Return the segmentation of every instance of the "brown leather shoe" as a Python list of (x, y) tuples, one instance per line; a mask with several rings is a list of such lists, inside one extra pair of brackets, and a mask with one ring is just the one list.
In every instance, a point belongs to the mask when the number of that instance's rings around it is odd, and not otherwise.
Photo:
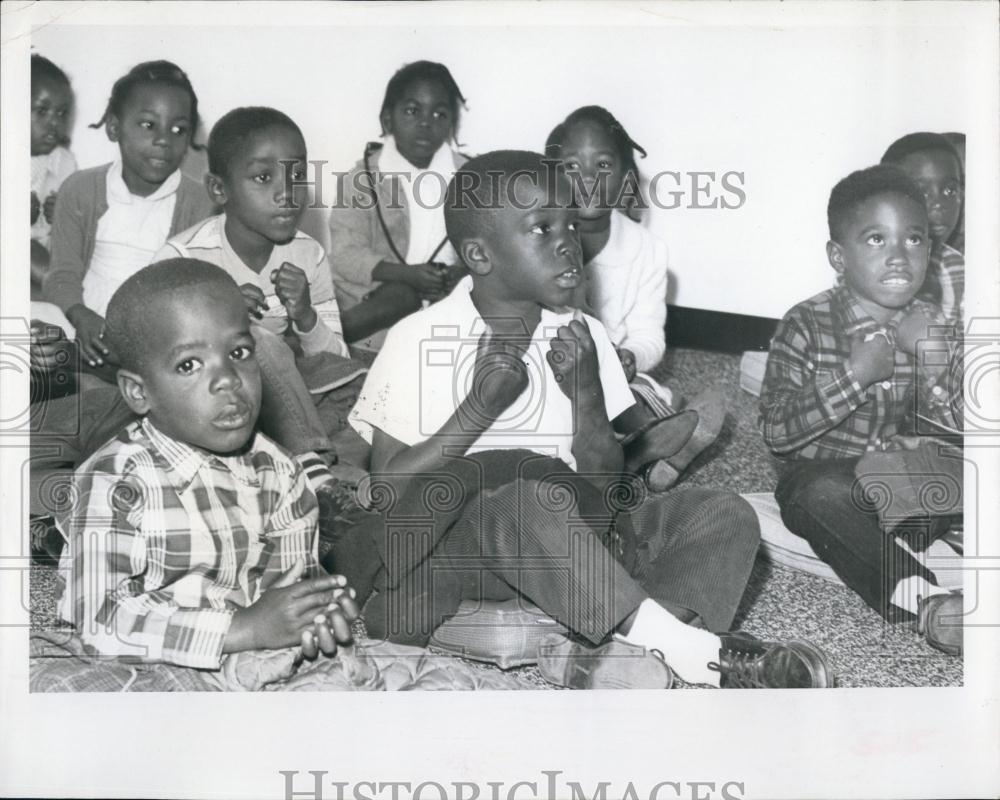
[(720, 688), (826, 688), (833, 686), (833, 675), (825, 654), (819, 647), (802, 640), (792, 640), (785, 642), (765, 642), (743, 632), (721, 634), (720, 662), (710, 664), (708, 668), (721, 673)]
[(961, 656), (963, 652), (963, 595), (961, 591), (944, 594), (936, 594), (919, 600), (918, 609), (917, 632), (925, 638), (929, 645), (940, 651), (953, 656)]
[(699, 417), (695, 410), (685, 410), (653, 421), (626, 437), (622, 442), (625, 459), (625, 469), (638, 475), (645, 466), (658, 461), (668, 459), (682, 450), (691, 437), (697, 426)]

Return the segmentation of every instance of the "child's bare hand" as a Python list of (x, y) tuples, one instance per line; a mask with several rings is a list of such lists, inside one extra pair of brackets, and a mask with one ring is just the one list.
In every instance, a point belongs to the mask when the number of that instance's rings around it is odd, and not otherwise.
[(30, 215), (31, 225), (34, 225), (37, 221), (41, 212), (41, 204), (37, 195), (34, 191), (31, 191), (30, 204)]
[(32, 320), (30, 328), (30, 361), (32, 369), (49, 372), (56, 368), (65, 361), (65, 349), (67, 341), (63, 330), (57, 326), (46, 324), (38, 320)]
[(930, 334), (930, 326), (939, 323), (929, 312), (919, 307), (910, 311), (900, 322), (896, 328), (895, 338), (897, 347), (901, 350), (912, 355), (916, 355), (917, 346), (919, 342), (928, 339)]
[(259, 287), (250, 283), (246, 283), (239, 287), (241, 293), (248, 312), (252, 318), (260, 320), (267, 310), (266, 297)]
[(495, 336), (490, 330), (480, 336), (470, 391), (468, 398), (477, 413), (492, 419), (499, 417), (528, 387), (528, 374), (523, 358), (530, 341), (528, 336), (516, 337)]
[(102, 366), (106, 361), (111, 362), (115, 361), (111, 351), (103, 340), (105, 322), (103, 317), (82, 304), (77, 304), (66, 311), (67, 318), (74, 326), (82, 357), (93, 367)]
[(573, 402), (604, 399), (599, 378), (599, 366), (594, 343), (581, 312), (577, 310), (574, 314), (574, 318), (570, 323), (559, 328), (555, 337), (550, 340), (550, 349), (547, 355), (547, 360), (557, 382), (564, 393)]
[(891, 377), (894, 371), (894, 349), (887, 336), (879, 332), (870, 336), (869, 340), (865, 342), (865, 336), (857, 334), (852, 338), (849, 363), (859, 383), (866, 388), (876, 382), (885, 380)]
[(437, 300), (443, 296), (446, 286), (447, 271), (441, 265), (434, 263), (424, 263), (411, 266), (406, 271), (406, 280), (424, 299)]
[(316, 324), (317, 316), (311, 302), (309, 283), (305, 272), (296, 266), (288, 262), (284, 262), (279, 269), (272, 272), (270, 277), (275, 286), (275, 292), (287, 311), (289, 318), (293, 320), (301, 331), (310, 331)]
[(637, 370), (634, 353), (630, 350), (625, 348), (615, 348), (625, 374), (627, 382), (630, 383), (634, 380)]
[(235, 612), (229, 633), (244, 646), (238, 649), (273, 649), (297, 645), (301, 642), (303, 632), (311, 628), (315, 621), (333, 599), (333, 589), (343, 588), (344, 579), (340, 576), (324, 576), (300, 581), (304, 568), (304, 562), (300, 559), (251, 605)]
[(54, 216), (54, 211), (56, 200), (56, 193), (51, 191), (44, 201), (42, 209), (46, 221), (50, 224), (52, 223)]
[(451, 292), (460, 280), (468, 274), (468, 271), (463, 264), (459, 263), (450, 265), (446, 264), (441, 264), (440, 266), (443, 272), (444, 280), (444, 293), (447, 294)]
[(334, 600), (328, 604), (324, 612), (314, 617), (314, 627), (302, 632), (301, 643), (303, 656), (308, 659), (316, 658), (320, 651), (328, 656), (334, 656), (339, 646), (353, 643), (352, 623), (360, 617), (355, 591), (347, 585), (343, 576), (336, 576), (342, 579), (344, 585), (333, 590)]

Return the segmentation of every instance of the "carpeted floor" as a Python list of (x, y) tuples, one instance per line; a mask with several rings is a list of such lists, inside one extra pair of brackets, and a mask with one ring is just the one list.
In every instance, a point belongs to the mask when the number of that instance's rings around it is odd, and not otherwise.
[[(765, 639), (806, 638), (826, 649), (841, 687), (954, 686), (963, 684), (962, 660), (935, 652), (905, 624), (888, 625), (849, 590), (826, 580), (794, 571), (758, 558), (736, 622), (739, 627)], [(739, 356), (691, 350), (671, 350), (655, 375), (689, 398), (707, 386), (718, 388), (727, 395), (729, 413), (721, 436), (688, 470), (683, 483), (726, 488), (739, 493), (772, 491), (777, 478), (775, 462), (766, 449), (756, 429), (756, 398), (739, 390)], [(55, 570), (34, 567), (31, 572), (30, 603), (32, 627), (48, 627), (55, 623)], [(534, 668), (526, 667), (518, 671), (525, 679), (546, 687)]]

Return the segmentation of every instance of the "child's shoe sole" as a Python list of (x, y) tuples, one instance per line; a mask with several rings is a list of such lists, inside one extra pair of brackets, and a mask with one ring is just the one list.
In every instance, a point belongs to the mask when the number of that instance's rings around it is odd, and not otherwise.
[(674, 681), (673, 673), (664, 661), (645, 648), (615, 639), (596, 648), (590, 648), (556, 634), (547, 637), (540, 643), (538, 665), (542, 678), (551, 683), (573, 689), (671, 689)]

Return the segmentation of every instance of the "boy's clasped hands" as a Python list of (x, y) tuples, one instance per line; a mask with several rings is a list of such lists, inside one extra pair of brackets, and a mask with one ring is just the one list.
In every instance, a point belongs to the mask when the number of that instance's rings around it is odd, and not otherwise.
[(347, 585), (347, 580), (341, 575), (324, 575), (313, 578), (301, 579), (305, 566), (301, 557), (251, 605), (234, 612), (229, 635), (233, 642), (243, 645), (237, 649), (276, 649), (300, 645), (304, 657), (312, 661), (321, 653), (332, 658), (340, 646), (352, 644), (351, 624), (360, 617), (355, 591)]
[(875, 383), (886, 380), (892, 377), (895, 367), (894, 350), (898, 350), (916, 356), (918, 344), (929, 337), (931, 326), (940, 323), (922, 308), (913, 308), (892, 330), (880, 330), (866, 335), (858, 333), (852, 337), (849, 364), (858, 382), (865, 388)]
[[(288, 262), (284, 262), (278, 269), (271, 272), (270, 279), (275, 287), (275, 293), (279, 302), (286, 310), (288, 318), (293, 321), (300, 331), (307, 332), (315, 327), (318, 317), (312, 304), (308, 278), (303, 270)], [(259, 320), (263, 318), (269, 309), (266, 296), (259, 287), (249, 282), (239, 287), (251, 317)]]

